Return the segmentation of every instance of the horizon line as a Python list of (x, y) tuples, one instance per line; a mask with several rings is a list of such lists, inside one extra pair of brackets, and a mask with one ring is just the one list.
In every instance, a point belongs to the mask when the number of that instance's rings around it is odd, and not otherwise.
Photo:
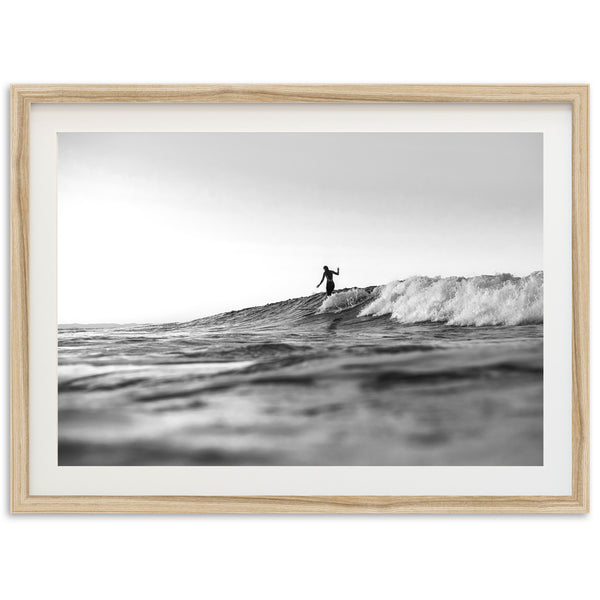
[[(121, 322), (115, 321), (82, 322), (76, 321), (57, 323), (57, 328), (78, 327), (102, 327), (116, 327), (154, 325), (182, 324), (204, 319), (251, 309), (254, 308), (264, 307), (297, 299), (306, 298), (317, 295), (325, 295), (325, 291), (320, 291), (312, 294), (308, 294), (303, 296), (298, 296), (277, 300), (254, 306), (248, 306), (181, 320), (151, 321), (142, 322), (130, 321)], [(535, 273), (544, 273), (543, 269), (536, 269), (526, 275), (516, 276), (509, 272), (483, 273), (483, 274), (467, 276), (459, 275), (445, 276), (415, 275), (407, 277), (403, 279), (396, 279), (384, 284), (380, 284), (364, 286), (353, 286), (336, 289), (337, 293), (354, 289), (362, 289), (366, 290), (384, 286), (394, 282), (401, 282), (414, 277), (428, 277), (433, 279), (437, 278), (444, 279), (452, 277), (467, 279), (477, 277), (508, 275), (521, 278), (527, 277)]]

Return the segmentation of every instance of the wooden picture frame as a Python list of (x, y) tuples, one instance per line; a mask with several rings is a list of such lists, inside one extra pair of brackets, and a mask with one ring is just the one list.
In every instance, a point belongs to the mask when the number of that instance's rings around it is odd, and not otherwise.
[[(11, 487), (11, 506), (14, 513), (98, 512), (117, 513), (241, 513), (514, 513), (529, 512), (552, 513), (580, 513), (589, 511), (589, 210), (588, 190), (589, 170), (589, 90), (587, 85), (13, 85), (11, 92)], [(29, 266), (30, 112), (32, 103), (316, 103), (569, 103), (572, 112), (572, 493), (565, 496), (38, 496), (29, 493), (29, 376), (29, 325), (30, 273)]]

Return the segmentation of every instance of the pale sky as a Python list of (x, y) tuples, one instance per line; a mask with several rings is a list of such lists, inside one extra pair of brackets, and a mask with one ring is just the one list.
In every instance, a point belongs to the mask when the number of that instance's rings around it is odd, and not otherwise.
[(508, 272), (520, 275), (542, 269), (542, 133), (60, 133), (58, 139), (58, 323), (179, 321), (314, 293), (324, 265), (342, 270), (336, 288), (382, 284), (413, 275), (469, 275)]

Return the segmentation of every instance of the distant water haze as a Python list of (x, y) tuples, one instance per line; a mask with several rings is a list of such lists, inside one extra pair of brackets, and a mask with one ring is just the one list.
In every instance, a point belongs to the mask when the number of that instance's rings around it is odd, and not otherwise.
[(542, 134), (533, 133), (224, 133), (61, 133), (58, 137), (58, 323), (152, 323), (182, 321), (315, 293), (324, 265), (342, 270), (336, 280), (338, 288), (379, 285), (417, 275), (440, 276), (506, 273), (525, 275), (542, 269)]

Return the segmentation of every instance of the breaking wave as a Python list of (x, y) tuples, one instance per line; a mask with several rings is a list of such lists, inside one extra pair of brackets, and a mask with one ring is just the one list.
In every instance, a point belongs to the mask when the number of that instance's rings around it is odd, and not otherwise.
[(351, 288), (353, 289), (339, 291), (330, 296), (326, 297), (318, 311), (319, 313), (334, 312), (341, 312), (359, 305), (373, 296), (366, 289), (360, 288)]
[(417, 276), (379, 286), (342, 289), (327, 297), (321, 293), (214, 315), (189, 322), (169, 325), (175, 329), (204, 328), (208, 326), (233, 327), (268, 330), (283, 325), (293, 327), (297, 325), (304, 327), (314, 324), (320, 327), (328, 316), (335, 315), (337, 324), (343, 322), (366, 325), (374, 318), (388, 318), (400, 324), (423, 323), (442, 323), (451, 326), (507, 326), (543, 323), (543, 272), (539, 271), (524, 277), (519, 277), (509, 274), (485, 275), (470, 277), (439, 277)]
[(517, 277), (510, 274), (484, 275), (473, 277), (433, 277), (417, 276), (401, 281), (394, 281), (378, 288), (374, 292), (377, 297), (360, 311), (359, 316), (379, 316), (388, 315), (396, 321), (402, 323), (439, 322), (457, 326), (484, 326), (534, 324), (543, 322), (543, 272), (539, 271), (524, 277)]

